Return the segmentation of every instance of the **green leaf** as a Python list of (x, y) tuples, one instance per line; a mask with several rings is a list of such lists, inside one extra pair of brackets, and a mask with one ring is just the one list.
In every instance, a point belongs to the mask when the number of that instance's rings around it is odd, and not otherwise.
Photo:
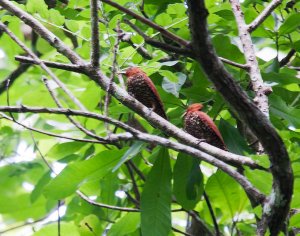
[(186, 154), (179, 153), (174, 168), (174, 178), (173, 191), (177, 201), (185, 209), (190, 210), (194, 208), (201, 198), (203, 191), (203, 176), (200, 169), (199, 164), (200, 164), (200, 160), (192, 157)]
[(49, 171), (45, 173), (40, 179), (37, 183), (35, 187), (30, 196), (30, 199), (33, 204), (39, 197), (41, 195), (44, 188), (49, 182), (51, 179), (51, 171)]
[[(80, 236), (78, 229), (75, 224), (71, 222), (67, 223), (65, 222), (61, 222), (61, 229), (60, 233), (62, 236), (65, 235)], [(57, 223), (53, 223), (45, 226), (33, 234), (33, 236), (50, 236), (57, 235), (58, 230), (57, 227)]]
[(300, 13), (295, 13), (297, 14), (290, 15), (283, 23), (280, 27), (279, 30), (279, 34), (281, 35), (288, 34), (292, 32), (298, 27), (299, 27), (300, 23)]
[(115, 223), (108, 232), (108, 236), (118, 236), (129, 235), (135, 231), (139, 227), (140, 223), (140, 213), (136, 213), (130, 212), (132, 213), (128, 213)]
[(64, 16), (61, 15), (60, 12), (54, 9), (50, 9), (49, 11), (49, 15), (50, 21), (54, 23), (54, 24), (58, 26), (62, 26), (65, 22), (65, 20)]
[[(251, 182), (255, 187), (263, 193), (267, 195), (270, 194), (272, 186), (272, 178), (271, 174), (263, 171), (257, 170), (252, 170), (246, 169), (245, 171), (245, 175)], [(263, 158), (265, 157), (260, 157)], [(267, 158), (266, 156), (265, 158)]]
[(290, 107), (288, 107), (285, 103), (280, 97), (275, 95), (274, 95), (269, 96), (269, 97), (271, 105), (270, 112), (271, 110), (271, 114), (281, 118), (287, 121), (288, 121), (289, 124), (291, 124), (297, 128), (300, 128), (300, 118), (299, 120), (300, 114), (300, 110)]
[(47, 154), (47, 157), (58, 159), (60, 159), (72, 154), (79, 150), (84, 146), (87, 144), (82, 142), (78, 142), (74, 141), (76, 142), (69, 142), (59, 143), (55, 145), (51, 148)]
[(251, 152), (246, 142), (242, 136), (240, 134), (236, 128), (235, 128), (229, 123), (222, 119), (221, 118), (219, 128), (221, 132), (225, 142), (229, 150), (234, 153), (242, 155), (244, 154), (244, 151)]
[(123, 151), (117, 151), (113, 150), (111, 151), (104, 151), (100, 153), (94, 157), (88, 160), (78, 162), (69, 164), (66, 168), (47, 185), (44, 190), (44, 195), (49, 198), (54, 199), (61, 199), (66, 197), (74, 193), (79, 187), (83, 182), (95, 180), (100, 179), (107, 175), (107, 174), (111, 173), (112, 169), (117, 163), (120, 158), (123, 154)]
[(113, 169), (113, 171), (115, 171), (124, 163), (128, 160), (129, 160), (136, 156), (141, 150), (143, 146), (144, 142), (142, 142), (136, 141), (138, 142), (134, 142), (134, 144), (127, 150), (118, 163)]
[(171, 174), (172, 176), (169, 157), (168, 150), (162, 147), (158, 153), (157, 158), (150, 172), (147, 177), (146, 183), (141, 197), (141, 228), (143, 236), (166, 236), (170, 232), (171, 226)]
[(167, 26), (171, 24), (172, 23), (172, 19), (167, 13), (163, 13), (159, 15), (155, 18), (156, 23), (157, 23), (162, 26)]
[(179, 97), (179, 92), (184, 83), (185, 83), (186, 79), (186, 75), (182, 73), (178, 72), (180, 73), (177, 73), (177, 77), (178, 77), (177, 81), (174, 81), (170, 80), (166, 77), (163, 78), (162, 87), (165, 91), (172, 94), (177, 97)]
[(222, 10), (212, 13), (215, 14), (225, 19), (226, 20), (231, 21), (235, 19), (233, 14), (232, 11), (228, 10), (224, 9), (226, 10)]
[(85, 217), (84, 217), (82, 221), (80, 222), (79, 233), (80, 231), (80, 236), (89, 236), (102, 235), (103, 229), (101, 223), (99, 219), (96, 215), (89, 215)]
[(48, 18), (48, 6), (46, 5), (44, 0), (28, 0), (26, 6), (28, 12), (33, 13), (39, 13), (42, 17), (47, 18)]
[(234, 217), (236, 217), (244, 211), (249, 204), (249, 201), (246, 194), (240, 185), (232, 178), (230, 176), (219, 170), (209, 178), (206, 185), (205, 190), (211, 202), (213, 202), (214, 207), (217, 207), (221, 209), (223, 215), (223, 219), (227, 221), (227, 222), (231, 222)]
[(178, 79), (176, 75), (172, 72), (167, 70), (159, 70), (159, 74), (160, 74), (164, 77), (165, 77), (170, 81), (174, 83), (178, 83)]

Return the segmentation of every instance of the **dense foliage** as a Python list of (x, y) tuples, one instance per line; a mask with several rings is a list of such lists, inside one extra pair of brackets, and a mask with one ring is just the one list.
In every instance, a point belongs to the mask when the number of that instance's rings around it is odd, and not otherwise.
[[(105, 145), (98, 143), (96, 139), (79, 130), (67, 116), (54, 114), (26, 113), (9, 113), (0, 111), (0, 235), (58, 235), (86, 236), (93, 235), (181, 235), (176, 230), (184, 231), (193, 218), (186, 213), (193, 210), (212, 233), (215, 229), (210, 209), (214, 212), (220, 232), (225, 235), (255, 235), (256, 227), (255, 215), (260, 218), (262, 206), (253, 207), (244, 190), (233, 178), (209, 164), (186, 154), (137, 140), (124, 141)], [(164, 51), (148, 44), (125, 20), (130, 21), (149, 37), (174, 46), (178, 45), (155, 30), (117, 9), (100, 1), (99, 13), (100, 17), (99, 33), (100, 39), (100, 68), (109, 78), (112, 74), (114, 55), (117, 62), (117, 72), (114, 77), (116, 83), (120, 84), (117, 74), (130, 66), (139, 66), (151, 77), (163, 101), (170, 122), (179, 127), (183, 126), (182, 116), (188, 104), (200, 102), (205, 105), (205, 112), (214, 119), (230, 152), (250, 157), (262, 166), (269, 168), (269, 161), (266, 154), (258, 155), (244, 137), (237, 120), (237, 115), (218, 93), (197, 62), (188, 57)], [(295, 178), (293, 198), (291, 204), (293, 211), (287, 222), (288, 231), (300, 226), (300, 183), (299, 179), (300, 167), (300, 97), (299, 93), (300, 47), (300, 2), (284, 0), (252, 34), (260, 69), (265, 83), (272, 87), (273, 92), (268, 96), (270, 108), (270, 120), (284, 141), (290, 157)], [(7, 34), (0, 32), (0, 84), (0, 107), (24, 105), (31, 107), (57, 108), (57, 106), (45, 84), (45, 78), (54, 95), (65, 108), (79, 109), (72, 99), (38, 65), (20, 64), (15, 57), (25, 53)], [(89, 61), (91, 45), (91, 23), (90, 2), (86, 0), (53, 1), (28, 0), (15, 3), (17, 7), (26, 11), (45, 26), (84, 59)], [(245, 60), (238, 34), (237, 26), (229, 1), (206, 1), (209, 29), (216, 52), (221, 57), (244, 65)], [(130, 0), (117, 0), (119, 4), (145, 17), (186, 40), (191, 40), (186, 3), (182, 0)], [(84, 106), (89, 112), (104, 114), (106, 93), (86, 75), (67, 70), (50, 68), (67, 88)], [(35, 34), (17, 17), (2, 8), (0, 12), (0, 20), (43, 60), (69, 64), (69, 60), (43, 39)], [(148, 133), (163, 136), (161, 132), (112, 96), (108, 108), (108, 116), (135, 126), (142, 125)], [(76, 116), (74, 120), (86, 129), (99, 136), (106, 137), (110, 132), (123, 133), (121, 129), (96, 119)], [(269, 195), (272, 187), (272, 175), (267, 172), (244, 167), (244, 174), (256, 188), (264, 194)], [(251, 23), (267, 5), (266, 1), (247, 0), (242, 3), (246, 23)], [(249, 75), (244, 69), (232, 65), (224, 64), (240, 86), (253, 98)], [(14, 70), (25, 65), (25, 70), (11, 82), (6, 79)], [(112, 209), (91, 204), (93, 202), (120, 207)], [(294, 55), (285, 63), (281, 60), (292, 50)], [(212, 209), (203, 198), (204, 190), (209, 199)], [(90, 197), (88, 202), (79, 194), (78, 190)], [(71, 138), (52, 137), (49, 133)]]

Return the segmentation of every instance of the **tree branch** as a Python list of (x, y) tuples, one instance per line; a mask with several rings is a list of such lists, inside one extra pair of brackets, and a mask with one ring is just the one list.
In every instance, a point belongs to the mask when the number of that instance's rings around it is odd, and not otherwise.
[(135, 208), (130, 208), (114, 206), (101, 203), (97, 202), (94, 201), (88, 198), (88, 196), (87, 196), (80, 191), (78, 189), (76, 192), (78, 196), (91, 205), (99, 207), (108, 209), (121, 211), (128, 212), (140, 212), (140, 210)]
[(247, 124), (262, 144), (270, 159), (271, 165), (271, 171), (273, 178), (273, 191), (267, 202), (262, 205), (264, 205), (263, 216), (261, 221), (264, 226), (268, 225), (272, 234), (276, 235), (280, 230), (282, 225), (286, 218), (289, 208), (293, 191), (293, 175), (289, 158), (287, 151), (282, 140), (273, 127), (267, 118), (256, 106), (226, 70), (217, 56), (212, 44), (208, 31), (206, 19), (208, 13), (203, 0), (187, 0), (190, 19), (190, 27), (192, 35), (192, 46), (197, 56), (197, 60), (202, 66), (208, 77), (214, 84), (218, 91), (222, 94), (225, 99), (239, 115), (241, 121)]
[(234, 170), (227, 164), (210, 155), (200, 151), (192, 147), (187, 146), (161, 137), (141, 132), (117, 120), (97, 114), (82, 111), (78, 111), (69, 109), (45, 108), (37, 108), (24, 106), (18, 107), (14, 107), (4, 106), (0, 107), (0, 111), (13, 112), (22, 113), (26, 112), (41, 113), (60, 114), (72, 116), (82, 116), (104, 121), (109, 122), (122, 128), (132, 133), (125, 136), (126, 140), (135, 139), (164, 146), (172, 149), (179, 152), (183, 152), (194, 156), (199, 159), (207, 162), (219, 168), (232, 177), (243, 186), (244, 190), (258, 202), (261, 203), (265, 199), (264, 195), (257, 190), (252, 185), (245, 177)]
[(248, 25), (248, 32), (250, 33), (254, 31), (267, 17), (271, 14), (276, 7), (282, 3), (282, 0), (273, 0), (273, 1), (269, 3), (267, 7), (261, 12), (259, 16)]
[(9, 83), (9, 88), (14, 83), (17, 78), (25, 72), (27, 71), (27, 69), (32, 65), (26, 64), (20, 64), (15, 70), (2, 81), (1, 80), (0, 87), (0, 95), (4, 92), (6, 91), (7, 87), (7, 83)]
[(99, 23), (98, 16), (98, 1), (100, 0), (90, 0), (91, 20), (91, 61), (91, 65), (94, 67), (99, 67), (100, 50), (99, 37), (99, 30), (98, 21)]
[(282, 67), (286, 65), (290, 62), (291, 58), (293, 57), (296, 52), (296, 51), (295, 49), (291, 49), (285, 57), (283, 58), (282, 59), (279, 63), (279, 66)]
[(109, 0), (102, 0), (102, 2), (106, 3), (129, 15), (147, 25), (161, 33), (163, 35), (172, 40), (185, 47), (189, 46), (189, 42), (170, 32), (148, 19), (144, 17), (139, 15), (132, 11), (127, 8), (124, 7), (115, 2), (113, 2)]
[(153, 46), (161, 49), (168, 52), (176, 53), (180, 55), (184, 55), (187, 56), (192, 57), (192, 51), (187, 47), (182, 48), (170, 45), (159, 41), (152, 38), (147, 35), (140, 29), (135, 25), (128, 20), (124, 18), (124, 22), (130, 26), (133, 29), (140, 35), (144, 38), (145, 42)]
[(239, 0), (230, 0), (233, 12), (235, 16), (239, 32), (239, 36), (242, 43), (244, 53), (246, 61), (249, 66), (249, 75), (251, 80), (251, 84), (255, 93), (254, 101), (257, 105), (260, 110), (269, 118), (269, 110), (268, 99), (266, 93), (266, 87), (264, 84), (260, 71), (257, 59), (256, 58), (255, 52), (251, 37), (244, 19), (244, 15), (241, 9), (241, 6)]
[[(69, 71), (73, 72), (82, 73), (82, 66), (71, 64), (66, 64), (62, 63), (54, 62), (49, 61), (41, 60), (46, 66), (53, 68)], [(15, 56), (15, 60), (19, 61), (23, 63), (33, 64), (38, 65), (38, 63), (33, 59), (29, 57), (23, 56)]]

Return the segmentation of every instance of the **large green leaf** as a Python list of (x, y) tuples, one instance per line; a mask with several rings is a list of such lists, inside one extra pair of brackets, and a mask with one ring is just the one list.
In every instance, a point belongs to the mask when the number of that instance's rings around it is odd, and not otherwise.
[(279, 29), (279, 33), (280, 35), (287, 34), (293, 32), (296, 28), (300, 26), (300, 13), (295, 13), (297, 14), (290, 15), (284, 22), (280, 27)]
[(285, 103), (280, 97), (275, 95), (271, 95), (269, 98), (271, 103), (271, 109), (270, 107), (271, 114), (281, 118), (285, 120), (291, 125), (298, 129), (300, 128), (300, 118), (299, 120), (300, 114), (300, 110), (295, 108), (289, 107), (285, 104)]
[(236, 128), (235, 128), (229, 123), (222, 119), (221, 118), (219, 127), (225, 142), (229, 150), (234, 153), (243, 155), (244, 151), (250, 152), (251, 151), (248, 146), (246, 142), (242, 136), (240, 134)]
[[(61, 222), (60, 235), (65, 235), (80, 236), (78, 229), (75, 224), (71, 222), (67, 223), (65, 222)], [(57, 223), (51, 223), (53, 224), (49, 224), (39, 230), (32, 235), (34, 236), (49, 236), (58, 235), (58, 232)]]
[(108, 236), (122, 236), (129, 235), (133, 232), (139, 227), (140, 223), (140, 213), (136, 213), (130, 212), (132, 213), (128, 213), (125, 215), (112, 226), (108, 233)]
[(223, 220), (227, 222), (231, 222), (233, 218), (237, 216), (243, 212), (249, 204), (249, 201), (246, 194), (239, 184), (233, 179), (230, 176), (219, 170), (209, 178), (206, 185), (205, 190), (208, 196), (214, 207), (218, 207), (222, 212), (223, 216)]
[(61, 199), (70, 195), (75, 192), (84, 181), (89, 181), (103, 178), (105, 176), (110, 173), (111, 173), (112, 169), (117, 163), (120, 158), (123, 154), (123, 151), (103, 151), (94, 157), (88, 160), (78, 162), (69, 164), (66, 168), (45, 187), (44, 192), (45, 196), (49, 198), (56, 199)]
[(200, 170), (199, 163), (200, 165), (200, 160), (192, 157), (186, 154), (180, 153), (177, 158), (176, 163), (174, 167), (174, 176), (173, 191), (177, 201), (182, 207), (188, 210), (193, 209), (200, 199), (203, 193), (203, 176)]
[(169, 156), (167, 149), (163, 148), (158, 152), (157, 158), (150, 172), (147, 177), (146, 183), (141, 197), (141, 228), (143, 236), (164, 236), (168, 234), (171, 228), (171, 174), (172, 176), (171, 170)]

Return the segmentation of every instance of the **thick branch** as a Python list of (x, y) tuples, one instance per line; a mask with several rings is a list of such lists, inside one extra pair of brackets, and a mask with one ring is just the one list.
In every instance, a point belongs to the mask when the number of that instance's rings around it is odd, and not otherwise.
[(212, 44), (208, 31), (206, 19), (208, 13), (203, 0), (187, 0), (190, 19), (190, 27), (192, 34), (192, 43), (193, 49), (197, 55), (197, 59), (202, 66), (209, 78), (228, 103), (230, 103), (240, 117), (241, 121), (248, 125), (253, 132), (259, 139), (270, 158), (271, 166), (271, 170), (273, 177), (273, 193), (269, 200), (268, 205), (264, 209), (262, 223), (268, 224), (271, 232), (276, 236), (287, 216), (292, 195), (293, 189), (293, 177), (290, 160), (286, 149), (283, 142), (267, 118), (256, 106), (226, 70), (217, 56)]
[(99, 37), (98, 17), (98, 0), (90, 0), (91, 19), (91, 30), (92, 28), (91, 37), (91, 62), (92, 66), (97, 67), (99, 67), (100, 50)]
[(273, 11), (276, 7), (282, 3), (282, 0), (272, 0), (274, 1), (270, 2), (268, 6), (261, 12), (259, 16), (248, 25), (248, 32), (250, 33), (256, 29)]

